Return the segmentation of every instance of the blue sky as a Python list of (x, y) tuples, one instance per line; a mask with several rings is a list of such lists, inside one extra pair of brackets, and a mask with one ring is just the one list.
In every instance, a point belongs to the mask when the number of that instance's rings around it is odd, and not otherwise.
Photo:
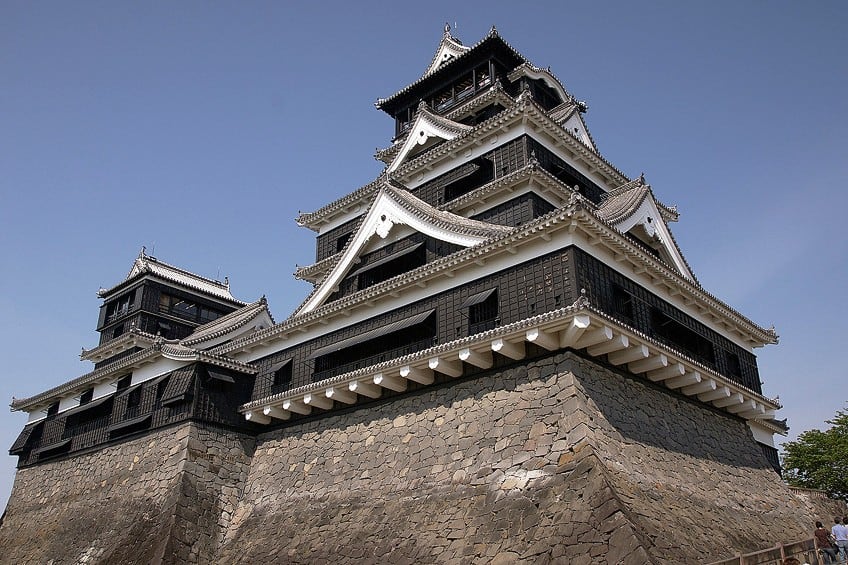
[[(280, 2), (6, 2), (0, 5), (0, 303), (1, 397), (28, 396), (88, 372), (78, 353), (96, 344), (97, 289), (122, 281), (142, 245), (159, 258), (206, 276), (230, 279), (233, 294), (248, 302), (266, 294), (277, 321), (286, 318), (311, 288), (291, 276), (295, 266), (314, 261), (314, 234), (293, 222), (298, 211), (310, 211), (372, 180), (382, 168), (371, 156), (390, 142), (394, 124), (372, 104), (418, 78), (429, 64), (447, 20), (466, 45), (479, 41), (493, 24), (510, 44), (538, 66), (549, 66), (571, 92), (590, 104), (586, 120), (602, 154), (630, 177), (644, 173), (662, 202), (678, 205), (682, 219), (671, 227), (702, 286), (763, 326), (776, 325), (782, 343), (757, 351), (766, 395), (780, 396), (793, 438), (802, 430), (819, 427), (846, 403), (846, 374), (840, 351), (847, 339), (845, 296), (848, 258), (843, 215), (847, 208), (848, 62), (846, 2), (434, 2), (412, 5), (394, 2), (287, 4)], [(0, 412), (0, 447), (8, 449), (26, 419), (22, 413)], [(11, 489), (16, 458), (0, 456), (0, 507)]]

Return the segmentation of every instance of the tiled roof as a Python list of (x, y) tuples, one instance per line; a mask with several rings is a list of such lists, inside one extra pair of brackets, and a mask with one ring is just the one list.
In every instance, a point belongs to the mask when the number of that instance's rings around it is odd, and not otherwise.
[(450, 140), (473, 129), (473, 126), (463, 124), (441, 116), (431, 111), (425, 102), (421, 100), (412, 125), (408, 134), (400, 149), (396, 152), (394, 158), (386, 171), (391, 172), (401, 164), (403, 159), (408, 159), (410, 154), (418, 151), (421, 143), (427, 143), (429, 139), (434, 138), (445, 140)]
[(578, 105), (572, 101), (567, 101), (551, 109), (548, 113), (550, 118), (557, 122), (563, 122), (575, 112), (578, 110)]
[[(514, 104), (515, 100), (505, 91), (500, 80), (496, 80), (488, 89), (484, 90), (443, 114), (444, 119), (455, 121), (487, 106), (498, 104), (504, 107)], [(374, 156), (379, 160), (389, 165), (411, 131), (411, 128), (396, 138), (391, 146), (381, 149), (376, 149)]]
[(154, 257), (146, 254), (143, 247), (124, 281), (108, 289), (101, 289), (98, 293), (99, 297), (104, 298), (123, 288), (131, 281), (146, 274), (152, 275), (164, 280), (231, 302), (244, 305), (245, 303), (236, 299), (230, 292), (228, 278), (223, 282), (203, 277), (161, 261)]
[(623, 221), (633, 215), (638, 209), (650, 193), (650, 186), (644, 183), (644, 179), (640, 177), (623, 185), (620, 187), (603, 195), (601, 202), (596, 212), (599, 217), (613, 224)]
[(165, 357), (175, 360), (190, 362), (198, 361), (226, 368), (246, 374), (255, 374), (258, 370), (251, 365), (220, 355), (209, 352), (200, 351), (158, 338), (152, 346), (129, 355), (60, 385), (30, 397), (21, 399), (13, 399), (10, 405), (13, 410), (20, 410), (46, 403), (89, 387), (92, 383), (101, 382), (110, 378), (121, 371), (131, 367), (152, 362), (159, 357)]
[(494, 224), (488, 222), (470, 219), (430, 205), (415, 196), (410, 192), (393, 181), (387, 181), (384, 186), (384, 190), (389, 194), (402, 206), (411, 213), (424, 220), (439, 227), (453, 231), (487, 238), (497, 236), (512, 231), (513, 227)]
[(357, 235), (363, 228), (363, 223), (380, 200), (380, 196), (384, 194), (395, 203), (418, 220), (440, 230), (481, 240), (490, 239), (512, 231), (514, 228), (463, 217), (445, 210), (433, 207), (415, 196), (394, 180), (383, 177), (380, 190), (373, 196), (367, 212), (361, 215), (353, 236), (349, 240), (342, 252), (335, 254), (333, 264), (327, 266), (324, 276), (314, 289), (302, 302), (295, 311), (299, 312), (311, 302), (322, 290), (327, 283), (328, 277), (333, 277), (338, 265), (348, 256), (349, 248), (358, 239)]
[(271, 317), (270, 312), (268, 311), (266, 298), (263, 296), (259, 300), (232, 312), (208, 323), (198, 327), (188, 336), (180, 341), (181, 345), (188, 346), (195, 345), (222, 336), (247, 324), (265, 312)]
[(149, 347), (157, 337), (134, 327), (117, 337), (101, 344), (89, 350), (83, 348), (80, 357), (83, 360), (90, 360), (112, 356), (108, 352), (114, 351), (116, 354), (131, 348), (139, 346)]
[(442, 65), (471, 49), (470, 47), (463, 45), (460, 40), (452, 36), (449, 24), (445, 24), (444, 33), (439, 45), (428, 67), (423, 76), (425, 77), (433, 73)]
[(645, 251), (596, 214), (594, 204), (574, 192), (569, 203), (562, 207), (486, 242), (459, 251), (407, 273), (405, 277), (395, 277), (302, 314), (293, 315), (275, 326), (215, 348), (215, 352), (222, 354), (238, 351), (255, 343), (266, 343), (302, 330), (330, 317), (348, 315), (353, 308), (364, 305), (373, 305), (374, 300), (385, 295), (389, 296), (401, 289), (474, 264), (481, 257), (498, 253), (508, 249), (514, 251), (524, 243), (557, 229), (572, 229), (576, 227), (626, 259), (638, 263), (658, 283), (674, 289), (706, 310), (728, 322), (756, 346), (777, 343), (778, 337), (774, 329), (764, 329), (713, 295), (704, 290), (697, 281), (687, 279), (663, 261)]
[[(459, 148), (473, 143), (481, 137), (496, 132), (511, 122), (526, 117), (535, 119), (540, 126), (553, 136), (560, 139), (568, 145), (569, 149), (583, 160), (604, 173), (616, 183), (625, 183), (629, 178), (603, 157), (567, 132), (555, 121), (534, 101), (527, 95), (516, 100), (513, 105), (489, 119), (477, 125), (472, 129), (405, 163), (392, 175), (396, 178), (401, 178), (437, 159), (456, 152)], [(377, 191), (381, 185), (381, 177), (370, 183), (311, 213), (303, 213), (296, 219), (299, 225), (317, 229), (320, 220), (332, 214), (354, 206)]]
[(442, 70), (451, 67), (457, 62), (465, 59), (472, 55), (477, 49), (488, 42), (497, 41), (501, 43), (521, 61), (526, 61), (526, 59), (504, 40), (500, 37), (494, 25), (488, 34), (481, 40), (463, 53), (457, 55), (448, 63), (435, 69), (431, 72), (426, 73), (420, 78), (394, 94), (386, 98), (379, 99), (374, 103), (378, 109), (390, 102), (412, 90), (422, 82)]

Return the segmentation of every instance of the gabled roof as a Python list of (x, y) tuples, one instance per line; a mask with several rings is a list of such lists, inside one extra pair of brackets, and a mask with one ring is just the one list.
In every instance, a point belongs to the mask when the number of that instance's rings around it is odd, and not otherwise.
[(196, 328), (193, 333), (180, 341), (181, 345), (204, 349), (212, 345), (210, 342), (217, 341), (224, 337), (231, 338), (240, 336), (245, 330), (258, 329), (272, 326), (274, 322), (267, 305), (267, 299), (263, 296), (259, 300), (203, 325)]
[[(607, 179), (609, 184), (615, 183), (616, 187), (628, 181), (628, 177), (591, 147), (577, 140), (572, 134), (568, 134), (559, 123), (554, 120), (529, 95), (518, 97), (510, 107), (474, 127), (465, 133), (405, 162), (393, 172), (393, 177), (398, 179), (405, 177), (478, 142), (484, 136), (491, 135), (522, 121), (531, 120), (538, 129), (548, 134), (559, 144), (563, 145), (575, 161), (582, 161)], [(364, 200), (369, 198), (381, 187), (381, 178), (371, 182), (313, 212), (301, 213), (296, 220), (298, 224), (317, 231), (333, 217), (361, 205)]]
[(200, 292), (216, 298), (222, 299), (235, 304), (244, 305), (245, 303), (236, 299), (230, 292), (228, 278), (223, 282), (203, 277), (161, 261), (154, 257), (146, 254), (146, 249), (143, 247), (124, 280), (111, 288), (98, 290), (98, 297), (106, 299), (125, 288), (133, 282), (148, 274), (163, 280), (180, 285), (188, 289)]
[(83, 348), (79, 358), (82, 360), (88, 360), (96, 363), (130, 349), (137, 347), (147, 348), (155, 341), (156, 336), (134, 327), (117, 337), (99, 345), (89, 350)]
[[(468, 116), (482, 108), (493, 105), (499, 105), (505, 108), (516, 102), (506, 91), (501, 80), (495, 80), (490, 87), (473, 96), (446, 112), (443, 117), (454, 122), (458, 119)], [(391, 146), (383, 148), (377, 148), (374, 155), (376, 159), (386, 164), (390, 164), (408, 137), (410, 129), (396, 138)]]
[(85, 390), (95, 384), (109, 381), (126, 370), (152, 363), (162, 358), (189, 363), (194, 362), (201, 362), (225, 368), (245, 374), (257, 374), (258, 368), (222, 355), (190, 348), (175, 342), (167, 342), (160, 337), (149, 347), (121, 358), (74, 379), (30, 397), (19, 399), (13, 398), (10, 405), (12, 410), (29, 410), (48, 405), (56, 399)]
[(460, 41), (452, 36), (450, 25), (446, 23), (443, 36), (431, 62), (423, 76), (423, 78), (433, 73), (441, 66), (448, 63), (453, 59), (460, 56), (472, 48), (464, 45)]
[(426, 103), (422, 101), (419, 106), (414, 122), (409, 133), (386, 171), (391, 172), (396, 169), (421, 148), (425, 148), (440, 140), (451, 140), (473, 128), (472, 126), (461, 124), (435, 114), (427, 107)]
[[(524, 57), (500, 37), (494, 25), (485, 37), (477, 43), (463, 51), (454, 47), (452, 53), (455, 55), (443, 64), (435, 64), (442, 62), (435, 59), (443, 52), (441, 46), (445, 45), (444, 37), (428, 70), (422, 77), (389, 97), (378, 99), (375, 103), (375, 107), (391, 113), (393, 105), (404, 97), (420, 86), (427, 88), (424, 83), (436, 83), (440, 74), (466, 61), (477, 54), (482, 53), (487, 49), (495, 50), (505, 59), (511, 59), (511, 64), (516, 66), (526, 61)], [(455, 42), (455, 38), (450, 38)]]
[(321, 282), (298, 308), (294, 315), (304, 314), (320, 306), (351, 268), (355, 261), (374, 234), (385, 239), (395, 224), (403, 224), (437, 239), (465, 247), (469, 247), (508, 232), (513, 228), (465, 218), (433, 207), (419, 199), (403, 188), (394, 186), (390, 181), (384, 180), (380, 189), (342, 252), (336, 255), (337, 260)]
[(667, 224), (667, 216), (673, 215), (676, 220), (676, 212), (659, 204), (654, 197), (650, 185), (645, 182), (644, 175), (602, 196), (601, 202), (596, 211), (597, 216), (612, 225), (622, 233), (627, 233), (636, 228), (641, 229), (644, 235), (655, 242), (661, 251), (664, 260), (677, 269), (682, 275), (691, 280), (695, 279)]
[(582, 111), (586, 110), (585, 104), (577, 102), (574, 98), (565, 88), (558, 78), (553, 75), (549, 68), (545, 69), (533, 65), (529, 62), (525, 62), (514, 69), (507, 76), (510, 82), (514, 82), (524, 76), (536, 80), (541, 80), (558, 93), (562, 102), (574, 102)]

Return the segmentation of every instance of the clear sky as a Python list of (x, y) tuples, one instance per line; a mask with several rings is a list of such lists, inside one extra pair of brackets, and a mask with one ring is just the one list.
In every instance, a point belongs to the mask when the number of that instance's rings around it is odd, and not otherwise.
[[(0, 349), (3, 361), (0, 398), (27, 397), (91, 370), (77, 355), (97, 344), (98, 289), (122, 281), (142, 245), (160, 259), (212, 278), (229, 277), (234, 295), (248, 302), (266, 294), (277, 321), (287, 317), (311, 287), (291, 277), (296, 265), (314, 262), (314, 234), (293, 222), (298, 211), (311, 211), (371, 181), (382, 170), (373, 150), (389, 145), (394, 123), (372, 105), (418, 78), (430, 63), (447, 20), (466, 45), (478, 42), (494, 24), (508, 42), (537, 66), (550, 67), (570, 92), (590, 105), (585, 118), (602, 154), (631, 178), (643, 172), (661, 201), (679, 208), (682, 219), (671, 228), (702, 286), (764, 327), (776, 325), (781, 344), (756, 351), (766, 395), (780, 397), (793, 437), (805, 429), (826, 427), (825, 421), (846, 405), (846, 279), (848, 252), (844, 232), (848, 170), (848, 72), (848, 3), (843, 1), (577, 2), (311, 2), (32, 2), (8, 0), (0, 4)], [(0, 449), (8, 449), (26, 420), (23, 413), (0, 412)], [(10, 492), (17, 458), (0, 456), (0, 508)]]

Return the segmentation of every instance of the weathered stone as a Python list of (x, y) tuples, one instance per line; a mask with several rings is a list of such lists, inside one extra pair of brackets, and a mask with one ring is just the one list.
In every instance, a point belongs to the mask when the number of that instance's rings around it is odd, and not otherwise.
[[(186, 425), (81, 455), (20, 470), (0, 534), (0, 554), (9, 562), (168, 563), (339, 563), (354, 562), (431, 563), (505, 562), (564, 563), (690, 563), (804, 537), (820, 506), (791, 494), (767, 464), (745, 423), (635, 379), (626, 378), (570, 353), (532, 361), (533, 371), (517, 366), (389, 402), (286, 426), (253, 439), (199, 425)], [(675, 544), (669, 532), (687, 531), (687, 544)]]

